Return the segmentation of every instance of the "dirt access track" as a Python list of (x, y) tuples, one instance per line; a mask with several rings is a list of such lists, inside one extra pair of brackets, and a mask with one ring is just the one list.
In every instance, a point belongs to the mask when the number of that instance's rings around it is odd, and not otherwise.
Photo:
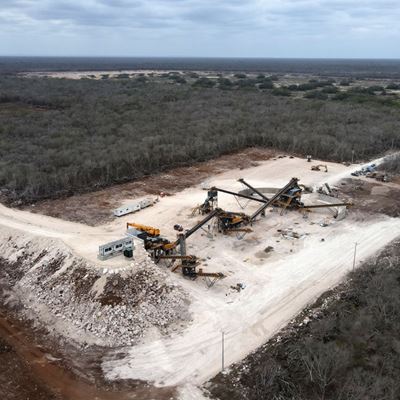
[[(103, 371), (108, 380), (137, 379), (151, 382), (157, 386), (179, 386), (182, 399), (202, 398), (201, 385), (221, 370), (221, 334), (225, 335), (225, 366), (238, 361), (262, 344), (324, 291), (338, 284), (352, 267), (355, 242), (357, 242), (357, 263), (369, 257), (400, 235), (400, 222), (398, 218), (351, 211), (344, 220), (336, 221), (329, 209), (316, 209), (305, 218), (298, 211), (289, 211), (281, 215), (278, 210), (268, 212), (252, 226), (253, 232), (244, 235), (222, 236), (211, 228), (205, 232), (200, 230), (188, 239), (188, 253), (201, 257), (204, 271), (222, 272), (226, 277), (209, 288), (201, 278), (191, 282), (177, 273), (171, 273), (171, 278), (190, 294), (190, 309), (192, 320), (188, 326), (164, 337), (153, 332), (138, 345), (117, 349), (103, 360)], [(360, 165), (346, 166), (339, 164), (316, 161), (311, 164), (302, 159), (287, 157), (261, 162), (256, 166), (243, 169), (234, 169), (214, 176), (203, 183), (162, 199), (154, 206), (103, 225), (94, 227), (0, 206), (0, 227), (5, 230), (10, 228), (38, 236), (61, 239), (77, 255), (84, 258), (106, 273), (129, 267), (130, 261), (120, 256), (105, 262), (97, 260), (97, 249), (100, 244), (123, 237), (127, 220), (161, 228), (162, 235), (172, 239), (176, 236), (172, 226), (177, 223), (189, 228), (202, 218), (198, 215), (192, 215), (192, 208), (204, 201), (206, 194), (202, 187), (213, 185), (235, 191), (244, 189), (237, 179), (243, 178), (256, 187), (282, 187), (293, 177), (299, 178), (302, 184), (315, 187), (327, 182), (332, 186), (349, 177), (352, 171), (359, 169)], [(259, 207), (258, 203), (238, 200), (231, 196), (219, 194), (219, 206), (227, 210), (252, 213)], [(302, 198), (306, 204), (317, 204), (321, 201), (315, 193)], [(328, 164), (328, 173), (311, 171), (310, 165)], [(231, 289), (240, 282), (245, 288), (239, 291)], [(281, 234), (285, 232), (297, 232), (299, 238)], [(131, 197), (122, 203), (130, 203)]]

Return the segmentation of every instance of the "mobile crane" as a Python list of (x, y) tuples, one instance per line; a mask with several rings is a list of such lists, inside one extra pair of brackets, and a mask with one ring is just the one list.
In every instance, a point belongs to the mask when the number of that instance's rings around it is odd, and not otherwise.
[(149, 236), (153, 237), (157, 237), (160, 235), (160, 231), (159, 229), (144, 225), (130, 222), (129, 221), (126, 225), (126, 229), (133, 228), (144, 233)]
[[(205, 272), (201, 269), (196, 269), (199, 263), (197, 257), (192, 255), (187, 255), (186, 250), (186, 240), (197, 231), (201, 228), (209, 221), (220, 213), (221, 209), (216, 209), (211, 212), (194, 226), (184, 232), (180, 225), (175, 225), (174, 229), (178, 231), (178, 239), (172, 242), (167, 239), (160, 236), (160, 230), (156, 228), (134, 223), (127, 223), (127, 228), (133, 228), (144, 233), (136, 235), (144, 241), (144, 247), (150, 253), (153, 260), (157, 262), (163, 259), (169, 259), (174, 261), (178, 260), (182, 262), (174, 267), (173, 272), (181, 266), (183, 275), (194, 279), (199, 276), (217, 279), (224, 277), (223, 273), (215, 273)], [(176, 251), (179, 245), (179, 253)]]

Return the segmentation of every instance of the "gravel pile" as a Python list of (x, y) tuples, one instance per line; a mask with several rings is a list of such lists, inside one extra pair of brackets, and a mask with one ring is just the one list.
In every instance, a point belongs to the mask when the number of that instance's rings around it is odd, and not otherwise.
[(169, 279), (169, 273), (153, 263), (144, 249), (137, 244), (132, 265), (118, 270), (104, 268), (100, 269), (75, 256), (60, 242), (47, 239), (27, 239), (25, 235), (14, 233), (9, 240), (1, 240), (0, 249), (2, 255), (0, 276), (8, 282), (13, 295), (17, 294), (24, 307), (25, 316), (33, 317), (50, 330), (68, 340), (73, 340), (81, 345), (122, 346), (135, 344), (142, 340), (149, 334), (165, 335), (180, 326), (184, 325), (190, 320), (188, 295)]

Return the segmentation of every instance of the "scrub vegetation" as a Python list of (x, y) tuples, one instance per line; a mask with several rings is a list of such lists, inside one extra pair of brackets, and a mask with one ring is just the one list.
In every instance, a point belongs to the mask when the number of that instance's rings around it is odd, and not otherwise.
[(398, 155), (393, 155), (386, 158), (384, 162), (380, 165), (380, 169), (384, 170), (391, 173), (400, 174), (400, 155), (396, 154)]
[(300, 327), (279, 335), (279, 340), (275, 339), (237, 365), (227, 374), (220, 374), (212, 381), (210, 388), (213, 398), (224, 400), (254, 400), (258, 399), (285, 400), (293, 399), (300, 400), (353, 400), (398, 399), (400, 390), (400, 243), (397, 239), (374, 260), (369, 260), (360, 268), (350, 274), (349, 281), (331, 293), (332, 299), (327, 307), (321, 307), (325, 302), (326, 295), (317, 301), (310, 311), (316, 317), (308, 323), (302, 323)]
[[(165, 78), (154, 81), (144, 76), (128, 79), (124, 76), (114, 78), (78, 80), (5, 76), (0, 77), (0, 192), (3, 202), (33, 202), (41, 199), (65, 196), (128, 181), (174, 167), (188, 165), (251, 146), (272, 147), (285, 151), (336, 161), (349, 161), (355, 149), (355, 160), (363, 160), (400, 145), (398, 134), (400, 126), (397, 107), (364, 103), (332, 101), (315, 98), (305, 99), (279, 95), (274, 76), (267, 77), (261, 74), (251, 79), (245, 73), (233, 82), (220, 76), (213, 80), (206, 77), (190, 76), (190, 83), (175, 74), (166, 74)], [(310, 82), (312, 88), (318, 87), (328, 96), (335, 96), (329, 83)]]

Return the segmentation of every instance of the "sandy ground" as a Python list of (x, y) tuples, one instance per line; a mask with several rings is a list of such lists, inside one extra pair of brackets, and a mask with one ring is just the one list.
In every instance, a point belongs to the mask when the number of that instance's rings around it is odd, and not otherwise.
[(75, 71), (39, 72), (35, 72), (23, 73), (22, 76), (33, 77), (46, 77), (59, 78), (70, 79), (93, 78), (100, 79), (104, 75), (111, 77), (115, 77), (121, 74), (126, 74), (134, 76), (136, 75), (143, 74), (147, 75), (150, 74), (160, 74), (164, 72), (168, 72), (170, 71), (144, 70), (106, 70), (101, 71)]
[[(51, 71), (22, 73), (21, 75), (28, 77), (49, 77), (53, 78), (76, 79), (88, 78), (97, 79), (101, 79), (104, 74), (111, 78), (114, 78), (121, 74), (126, 74), (131, 76), (129, 77), (134, 77), (146, 75), (147, 76), (160, 76), (166, 73), (171, 73), (171, 72), (184, 74), (189, 72), (188, 71), (171, 69), (165, 70), (138, 69), (134, 70), (109, 70), (97, 71), (99, 70), (91, 71)], [(199, 75), (217, 78), (219, 74), (209, 71), (190, 71), (192, 73), (196, 73)], [(233, 74), (228, 74), (229, 76), (233, 76)], [(251, 75), (257, 75), (256, 73)]]
[[(299, 212), (289, 212), (283, 215), (278, 212), (269, 212), (253, 226), (253, 232), (241, 238), (235, 235), (222, 237), (211, 230), (206, 232), (200, 230), (188, 240), (188, 252), (203, 258), (203, 270), (223, 272), (227, 277), (209, 289), (201, 279), (194, 282), (185, 279), (179, 274), (172, 275), (192, 296), (191, 310), (194, 320), (189, 327), (168, 337), (153, 339), (138, 346), (123, 349), (124, 357), (117, 353), (103, 361), (103, 369), (108, 379), (138, 379), (150, 381), (159, 386), (180, 385), (182, 399), (201, 398), (201, 392), (190, 385), (200, 385), (221, 370), (221, 333), (225, 333), (225, 366), (238, 361), (264, 342), (287, 323), (292, 317), (324, 291), (337, 284), (352, 267), (354, 243), (358, 241), (357, 262), (371, 256), (400, 234), (400, 224), (398, 219), (381, 216), (350, 216), (342, 221), (335, 221), (328, 209), (322, 209), (311, 213), (306, 220)], [(127, 220), (159, 227), (163, 235), (174, 239), (173, 224), (180, 223), (186, 228), (193, 226), (200, 216), (191, 216), (191, 209), (203, 201), (206, 194), (202, 187), (214, 185), (232, 190), (244, 188), (236, 179), (243, 178), (256, 187), (282, 187), (293, 177), (300, 178), (300, 182), (309, 186), (317, 186), (327, 181), (332, 185), (344, 178), (348, 178), (353, 170), (359, 169), (360, 165), (347, 166), (323, 162), (329, 169), (328, 173), (310, 171), (310, 164), (301, 159), (285, 157), (281, 159), (260, 162), (258, 166), (240, 170), (232, 170), (215, 176), (206, 182), (163, 199), (154, 206), (135, 214), (119, 218), (105, 225), (94, 227), (22, 211), (12, 210), (0, 205), (0, 226), (22, 230), (36, 235), (59, 238), (77, 254), (96, 264), (100, 268), (121, 268), (130, 264), (122, 256), (103, 262), (97, 260), (97, 246), (105, 242), (123, 237)], [(238, 202), (232, 196), (220, 195), (219, 206), (227, 210), (251, 213), (259, 207), (256, 203)], [(301, 235), (300, 239), (283, 238), (277, 229), (291, 229)], [(304, 202), (312, 204), (319, 200), (312, 194), (303, 198)], [(238, 283), (243, 283), (246, 287), (240, 293), (230, 288)], [(269, 246), (274, 249), (270, 252), (263, 251)], [(329, 226), (321, 227), (322, 221)]]

